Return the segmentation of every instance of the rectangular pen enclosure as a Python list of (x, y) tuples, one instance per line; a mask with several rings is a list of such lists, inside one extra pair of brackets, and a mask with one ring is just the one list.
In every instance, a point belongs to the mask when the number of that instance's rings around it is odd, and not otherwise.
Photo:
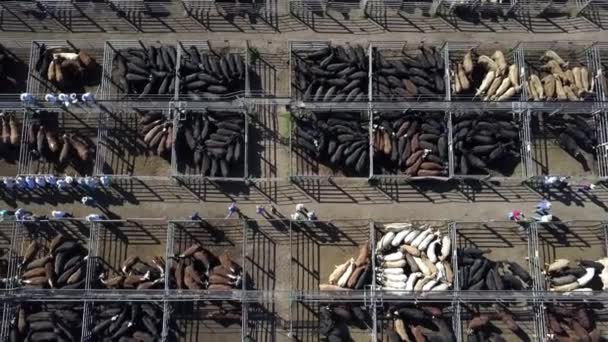
[(377, 327), (377, 341), (388, 342), (400, 337), (399, 341), (404, 340), (413, 339), (414, 336), (422, 334), (428, 339), (441, 337), (446, 339), (459, 340), (460, 336), (459, 306), (449, 301), (432, 301), (423, 299), (419, 302), (390, 301), (376, 307)]
[[(524, 82), (523, 67), (523, 58), (519, 46), (513, 46), (499, 42), (489, 43), (449, 42), (445, 44), (448, 51), (450, 84), (445, 86), (450, 88), (450, 100), (457, 101), (519, 101), (522, 91), (521, 86)], [(497, 73), (501, 77), (496, 77)]]
[(451, 114), (451, 139), (453, 175), (458, 178), (470, 178), (474, 179), (489, 178), (516, 178), (525, 179), (528, 174), (527, 168), (532, 162), (530, 152), (528, 148), (530, 144), (530, 125), (526, 114), (518, 111), (493, 109), (485, 111), (456, 111)]
[(170, 327), (174, 327), (173, 331), (168, 332), (173, 336), (169, 338), (179, 342), (202, 341), (206, 340), (219, 341), (243, 341), (244, 334), (243, 330), (243, 305), (237, 300), (222, 301), (206, 300), (193, 300), (191, 301), (174, 301), (169, 304), (168, 321)]
[(290, 148), (291, 152), (290, 169), (290, 176), (294, 178), (319, 177), (368, 177), (370, 173), (370, 137), (371, 125), (369, 111), (356, 111), (348, 110), (340, 111), (335, 110), (303, 110), (290, 113)]
[(455, 246), (453, 242), (455, 234), (454, 224), (443, 221), (435, 221), (404, 220), (387, 222), (374, 221), (374, 248), (373, 252), (374, 280), (375, 288), (381, 301), (398, 301), (400, 297), (420, 296), (423, 292), (428, 301), (435, 296), (444, 297), (438, 301), (450, 299), (451, 291), (456, 290), (457, 281), (456, 276), (457, 270), (453, 250)]
[(370, 69), (369, 56), (369, 46), (357, 42), (341, 44), (333, 44), (328, 41), (292, 41), (290, 45), (290, 60), (291, 74), (290, 78), (292, 99), (305, 102), (365, 102), (369, 100), (369, 73)]
[(91, 252), (91, 229), (90, 223), (78, 220), (62, 219), (60, 220), (25, 221), (16, 222), (13, 245), (14, 256), (11, 260), (10, 270), (11, 276), (21, 280), (13, 286), (32, 290), (53, 289), (68, 290), (85, 289), (89, 283), (89, 277), (93, 270), (92, 263), (86, 257)]
[(108, 101), (120, 101), (124, 100), (141, 101), (157, 101), (161, 103), (175, 99), (179, 88), (179, 80), (176, 75), (179, 67), (178, 53), (174, 42), (168, 41), (159, 41), (151, 42), (139, 40), (113, 40), (105, 42), (104, 53), (104, 70), (101, 88), (101, 99)]
[(95, 164), (99, 122), (99, 113), (76, 110), (72, 111), (68, 110), (26, 110), (21, 139), (19, 166), (18, 173), (22, 175), (50, 174), (93, 175)]
[(569, 176), (579, 179), (599, 177), (600, 165), (605, 165), (606, 157), (600, 146), (606, 138), (606, 132), (603, 130), (606, 126), (604, 115), (599, 110), (591, 112), (571, 110), (557, 110), (551, 111), (536, 110), (531, 112), (531, 133), (534, 168), (535, 175), (558, 175)]
[(227, 101), (244, 97), (249, 92), (249, 75), (251, 71), (246, 46), (230, 45), (227, 40), (223, 42), (199, 41), (179, 41), (178, 46), (179, 67), (177, 72), (180, 77), (178, 83), (178, 95), (180, 100), (203, 101)]
[[(585, 275), (585, 267), (589, 267), (588, 261), (596, 262), (608, 256), (606, 246), (606, 224), (599, 221), (556, 221), (547, 223), (537, 223), (536, 227), (538, 238), (539, 265), (544, 265), (540, 271), (544, 282), (542, 288), (547, 291), (566, 292), (576, 289), (569, 287), (572, 283)], [(588, 287), (595, 291), (601, 291), (603, 287), (599, 272), (594, 272), (593, 276), (588, 283), (576, 287), (584, 288)], [(559, 264), (567, 259), (567, 268), (563, 268)], [(573, 275), (574, 280), (564, 280), (569, 274)], [(561, 261), (554, 265), (557, 260)]]
[(175, 169), (171, 175), (183, 178), (193, 177), (198, 178), (206, 177), (212, 180), (224, 180), (241, 181), (248, 173), (248, 145), (249, 141), (248, 132), (249, 117), (246, 112), (239, 107), (213, 108), (192, 104), (183, 108), (173, 110), (176, 120), (176, 131), (174, 149)]
[(98, 155), (95, 174), (116, 177), (152, 177), (169, 178), (172, 169), (173, 151), (175, 127), (174, 113), (166, 107), (160, 107), (142, 106), (138, 107), (124, 106), (119, 106), (110, 111), (101, 112), (101, 119), (98, 142)]
[[(462, 341), (470, 342), (492, 337), (497, 339), (501, 338), (507, 341), (527, 341), (542, 340), (541, 333), (537, 330), (544, 322), (541, 315), (537, 315), (537, 309), (532, 301), (523, 300), (518, 302), (511, 302), (491, 301), (480, 303), (460, 303), (461, 310), (460, 315), (461, 319)], [(479, 324), (479, 321), (483, 321), (485, 317), (490, 318), (486, 324)]]
[(481, 291), (532, 291), (537, 270), (532, 267), (536, 247), (528, 229), (523, 224), (507, 221), (494, 221), (485, 223), (471, 222), (456, 222), (458, 283), (461, 291), (470, 291), (477, 294)]
[(523, 42), (518, 45), (523, 56), (523, 66), (524, 79), (528, 82), (524, 88), (523, 101), (596, 101), (598, 93), (595, 78), (595, 50), (590, 43), (580, 42), (559, 42)]
[(210, 219), (197, 221), (173, 221), (169, 223), (167, 256), (168, 288), (180, 292), (188, 292), (184, 290), (206, 290), (206, 297), (217, 299), (219, 304), (222, 300), (229, 300), (240, 297), (240, 290), (247, 289), (249, 276), (245, 258), (245, 223), (238, 219)]
[[(299, 221), (291, 221), (291, 291), (309, 291), (315, 292), (320, 291), (320, 296), (343, 291), (347, 293), (361, 293), (372, 284), (373, 272), (363, 272), (367, 264), (373, 266), (371, 254), (373, 240), (370, 234), (370, 222), (366, 220)], [(356, 261), (362, 266), (362, 270), (355, 272), (359, 275), (354, 275)], [(339, 265), (348, 266), (340, 268), (343, 270), (334, 272)], [(359, 279), (367, 273), (367, 277), (361, 283)], [(360, 283), (356, 290), (356, 284)]]
[(1, 60), (0, 64), (3, 69), (3, 74), (0, 78), (0, 101), (18, 101), (18, 95), (26, 90), (28, 75), (28, 63), (30, 59), (30, 52), (31, 46), (29, 42), (17, 41), (0, 41), (0, 52)]
[(449, 82), (448, 71), (445, 66), (448, 60), (446, 44), (431, 45), (422, 43), (418, 44), (409, 44), (405, 42), (371, 42), (372, 58), (372, 100), (377, 101), (440, 101), (448, 98), (449, 92), (446, 86)]
[(288, 47), (283, 44), (276, 44), (269, 40), (266, 42), (262, 41), (258, 43), (254, 41), (247, 42), (247, 51), (249, 67), (249, 96), (256, 98), (288, 97), (290, 93), (290, 85), (289, 83), (291, 71), (289, 67), (290, 63), (290, 57)]
[(411, 109), (402, 111), (394, 110), (379, 110), (372, 111), (372, 132), (371, 139), (373, 154), (373, 178), (411, 178), (415, 179), (432, 178), (447, 178), (449, 174), (449, 148), (450, 128), (449, 115), (442, 111), (420, 110)]
[(100, 41), (88, 40), (36, 40), (32, 42), (29, 65), (29, 74), (27, 88), (27, 92), (40, 98), (44, 98), (45, 94), (72, 93), (80, 94), (88, 92), (96, 94), (102, 81), (102, 67), (104, 56), (103, 46)]
[(129, 219), (127, 220), (103, 220), (94, 222), (93, 232), (91, 242), (91, 258), (98, 268), (91, 285), (93, 289), (108, 290), (135, 290), (140, 291), (152, 289), (164, 289), (164, 282), (166, 247), (167, 238), (166, 221), (162, 219)]
[(20, 150), (22, 139), (25, 112), (22, 108), (14, 107), (5, 107), (0, 109), (4, 114), (0, 119), (3, 125), (8, 126), (9, 139), (8, 144), (5, 144), (0, 152), (2, 159), (0, 162), (0, 176), (5, 176), (12, 177), (17, 175), (19, 166)]

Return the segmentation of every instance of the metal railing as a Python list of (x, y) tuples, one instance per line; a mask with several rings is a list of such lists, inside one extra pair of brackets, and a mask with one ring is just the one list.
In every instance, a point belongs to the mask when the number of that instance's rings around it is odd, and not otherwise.
[[(22, 267), (22, 255), (33, 240), (46, 247), (57, 234), (69, 235), (87, 249), (90, 257), (87, 263), (86, 286), (80, 290), (62, 290), (26, 289), (11, 281), (10, 289), (0, 290), (0, 296), (5, 304), (0, 336), (8, 337), (17, 307), (22, 303), (29, 303), (27, 307), (34, 307), (43, 302), (47, 305), (83, 303), (82, 328), (83, 341), (92, 339), (90, 331), (97, 322), (96, 313), (99, 307), (111, 302), (130, 303), (155, 302), (164, 309), (162, 337), (166, 340), (174, 321), (188, 319), (196, 326), (200, 320), (214, 322), (214, 309), (206, 303), (234, 303), (232, 310), (240, 315), (231, 333), (243, 339), (248, 335), (246, 322), (256, 318), (255, 306), (265, 303), (287, 302), (292, 309), (297, 305), (307, 305), (314, 311), (327, 304), (346, 302), (358, 303), (366, 308), (373, 319), (368, 329), (356, 332), (376, 336), (383, 335), (386, 325), (384, 306), (394, 304), (435, 304), (446, 308), (452, 317), (452, 328), (457, 340), (464, 338), (463, 324), (471, 318), (469, 307), (474, 307), (476, 312), (485, 312), (497, 304), (516, 314), (525, 305), (528, 314), (517, 314), (515, 319), (533, 340), (546, 336), (545, 306), (549, 303), (588, 303), (606, 301), (608, 296), (606, 292), (580, 293), (562, 293), (548, 291), (543, 274), (544, 264), (561, 257), (576, 259), (578, 253), (586, 259), (595, 260), (606, 256), (608, 238), (606, 234), (608, 223), (600, 221), (554, 222), (555, 227), (542, 223), (518, 224), (511, 222), (469, 222), (423, 221), (442, 228), (452, 238), (451, 261), (455, 276), (452, 290), (433, 293), (398, 293), (381, 290), (372, 284), (362, 291), (317, 291), (318, 283), (324, 282), (335, 262), (355, 256), (362, 243), (369, 243), (372, 251), (371, 262), (375, 269), (375, 245), (382, 234), (383, 221), (367, 220), (346, 220), (316, 221), (216, 219), (197, 221), (167, 221), (163, 219), (132, 219), (86, 222), (75, 219), (4, 223), (13, 255), (10, 259), (10, 278), (19, 277)], [(175, 255), (194, 243), (198, 243), (215, 254), (228, 252), (247, 274), (261, 272), (244, 281), (241, 288), (232, 291), (180, 290), (173, 288), (171, 273)], [(466, 246), (492, 249), (487, 259), (515, 261), (529, 270), (532, 280), (532, 288), (522, 291), (469, 291), (461, 289), (458, 250)], [(144, 258), (155, 253), (165, 257), (165, 288), (157, 290), (108, 290), (95, 288), (92, 283), (97, 277), (94, 265), (100, 263), (110, 270), (120, 267), (121, 257), (137, 255)], [(297, 335), (312, 319), (295, 314), (289, 317), (292, 322), (281, 327)], [(283, 254), (272, 264), (259, 263), (279, 246)], [(275, 281), (266, 282), (261, 278), (271, 276), (289, 279), (289, 288), (279, 287)], [(273, 271), (293, 265), (288, 275), (278, 275)], [(304, 280), (300, 268), (313, 277), (313, 281)], [(199, 314), (191, 315), (193, 304)], [(187, 334), (201, 334), (195, 329)], [(281, 224), (285, 230), (281, 231), (276, 224)]]

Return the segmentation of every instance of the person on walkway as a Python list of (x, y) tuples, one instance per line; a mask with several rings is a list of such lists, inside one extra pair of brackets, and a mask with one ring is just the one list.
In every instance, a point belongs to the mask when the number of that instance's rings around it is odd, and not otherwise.
[(303, 221), (307, 220), (307, 216), (303, 214), (300, 212), (296, 212), (291, 215), (291, 219), (295, 221)]
[(2, 209), (4, 210), (0, 210), (0, 222), (5, 220), (14, 215), (14, 212), (10, 210), (6, 209)]
[(26, 184), (25, 179), (21, 176), (19, 176), (15, 178), (15, 184), (18, 189), (21, 189), (26, 188), (27, 185)]
[(20, 100), (26, 105), (31, 105), (35, 104), (36, 101), (34, 96), (33, 96), (29, 93), (24, 93), (20, 94)]
[(8, 190), (12, 190), (15, 186), (15, 181), (13, 178), (9, 177), (3, 177), (3, 181), (4, 187)]
[(67, 174), (64, 178), (65, 182), (69, 185), (73, 185), (75, 181), (73, 177), (68, 175)]
[(56, 219), (70, 217), (71, 215), (63, 211), (57, 210), (53, 210), (51, 213), (51, 217)]
[(100, 184), (104, 187), (109, 187), (111, 183), (110, 178), (107, 176), (101, 176), (99, 180), (100, 180)]
[(542, 199), (537, 205), (536, 208), (536, 212), (540, 215), (545, 215), (550, 213), (551, 207), (552, 205), (550, 201), (546, 199)]
[(558, 178), (559, 177), (546, 175), (543, 179), (543, 185), (546, 187), (551, 187), (555, 185), (558, 181)]
[(58, 97), (52, 94), (48, 93), (49, 94), (46, 94), (44, 98), (46, 102), (47, 102), (53, 105), (57, 103), (58, 101)]
[(61, 191), (65, 190), (67, 189), (69, 185), (68, 182), (63, 179), (60, 179), (56, 180), (56, 185), (58, 190)]
[(198, 212), (194, 212), (190, 217), (190, 220), (195, 221), (202, 221), (202, 217), (200, 216)]
[(525, 217), (523, 212), (519, 210), (514, 210), (510, 212), (509, 212), (508, 216), (509, 220), (513, 221), (518, 222), (524, 219), (524, 217)]
[(86, 176), (84, 180), (84, 183), (86, 187), (90, 190), (95, 190), (97, 187), (97, 181), (94, 177), (88, 176)]
[(312, 210), (308, 212), (307, 215), (309, 221), (313, 221), (317, 220), (317, 217), (314, 211), (312, 211)]
[(26, 176), (25, 178), (25, 182), (28, 189), (31, 190), (35, 189), (36, 187), (36, 183), (34, 177), (30, 176)]
[(90, 214), (85, 217), (86, 221), (98, 221), (103, 219), (103, 217), (101, 215), (97, 214)]
[(537, 222), (546, 223), (550, 222), (553, 220), (553, 216), (551, 214), (548, 214), (544, 215), (535, 215), (531, 218), (533, 219)]
[(596, 185), (592, 183), (584, 183), (579, 190), (579, 191), (584, 193), (591, 194), (592, 192), (596, 187)]
[(307, 210), (304, 205), (305, 204), (299, 203), (296, 206), (296, 212), (299, 212), (303, 214), (306, 214)]
[(89, 92), (85, 92), (81, 97), (82, 102), (83, 102), (88, 105), (92, 105), (95, 104), (95, 98), (93, 94)]
[(36, 185), (42, 188), (44, 188), (45, 187), (47, 183), (45, 177), (41, 175), (39, 175), (35, 177), (35, 179)]
[(264, 216), (266, 214), (265, 207), (261, 205), (256, 205), (256, 214)]
[(30, 220), (32, 217), (33, 213), (22, 208), (18, 208), (15, 212), (14, 214), (15, 218), (17, 221)]
[(226, 217), (226, 219), (231, 218), (238, 210), (238, 209), (237, 205), (235, 201), (233, 201), (228, 208), (228, 214)]
[(48, 175), (44, 177), (46, 178), (45, 179), (46, 183), (50, 185), (51, 187), (56, 185), (57, 181), (57, 178), (53, 175)]

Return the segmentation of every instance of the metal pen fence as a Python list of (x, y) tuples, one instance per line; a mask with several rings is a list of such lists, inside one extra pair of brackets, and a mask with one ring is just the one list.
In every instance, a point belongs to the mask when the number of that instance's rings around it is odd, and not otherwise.
[[(447, 99), (449, 91), (447, 86), (449, 82), (448, 69), (445, 64), (447, 57), (446, 44), (429, 45), (422, 43), (418, 45), (405, 42), (371, 42), (371, 50), (370, 75), (372, 91), (371, 99), (378, 102), (391, 101), (441, 101)], [(420, 59), (432, 65), (421, 65)], [(415, 65), (419, 65), (416, 69), (412, 69)], [(422, 50), (423, 46), (427, 50)]]
[[(27, 92), (43, 100), (46, 94), (71, 93), (81, 94), (88, 92), (96, 94), (102, 81), (103, 48), (99, 42), (87, 40), (33, 40), (31, 47)], [(76, 56), (80, 51), (89, 55), (92, 60), (85, 62), (80, 56)]]
[(605, 122), (604, 114), (599, 110), (594, 110), (589, 113), (576, 111), (562, 110), (552, 111), (530, 111), (532, 159), (534, 170), (532, 175), (540, 176), (548, 174), (557, 174), (570, 176), (576, 179), (583, 179), (588, 178), (601, 179), (605, 176), (606, 154), (602, 153), (605, 136), (603, 129)]
[[(598, 93), (589, 77), (595, 75), (597, 71), (593, 69), (596, 65), (596, 51), (591, 43), (583, 42), (542, 42), (523, 42), (518, 44), (523, 54), (523, 73), (524, 78), (521, 84), (526, 86), (526, 97), (522, 97), (522, 101), (572, 101), (596, 101)], [(546, 76), (555, 73), (555, 93), (551, 99), (546, 99), (538, 94), (538, 90), (530, 89), (535, 86), (531, 78), (535, 74), (540, 80), (543, 86), (548, 82)], [(574, 72), (575, 67), (588, 70), (586, 75)], [(551, 53), (556, 53), (562, 60), (557, 59)], [(551, 59), (556, 61), (558, 65), (550, 64)], [(585, 87), (585, 81), (590, 85)], [(565, 92), (566, 97), (560, 93)], [(579, 81), (576, 76), (581, 77)], [(563, 89), (560, 90), (560, 83)], [(587, 89), (578, 89), (582, 87)], [(571, 96), (569, 90), (573, 93)]]
[[(339, 146), (330, 147), (332, 137), (329, 132), (320, 134), (311, 141), (311, 127), (321, 126), (330, 119), (337, 119), (336, 110), (312, 111), (303, 110), (295, 113), (291, 112), (292, 117), (290, 135), (290, 178), (295, 181), (317, 179), (326, 179), (348, 177), (352, 179), (369, 177), (373, 166), (373, 150), (371, 144), (371, 119), (369, 111), (339, 111), (350, 117), (358, 117), (354, 122), (353, 130), (362, 135), (368, 135), (358, 143), (359, 149), (369, 144), (369, 150), (363, 148), (358, 154), (353, 157), (354, 154), (346, 155), (347, 144), (340, 142)], [(359, 163), (360, 156), (364, 156), (361, 166), (358, 170), (355, 163)], [(345, 163), (349, 156), (352, 160)], [(333, 145), (339, 145), (335, 140)]]
[[(519, 50), (518, 46), (513, 47), (505, 45), (499, 42), (492, 43), (460, 42), (448, 42), (446, 45), (447, 53), (449, 60), (449, 65), (446, 64), (446, 69), (449, 68), (449, 83), (446, 83), (446, 87), (450, 92), (449, 100), (456, 101), (478, 101), (489, 102), (517, 101), (521, 96), (521, 91), (517, 91), (509, 98), (502, 100), (501, 96), (489, 96), (485, 93), (480, 93), (481, 86), (488, 73), (492, 70), (480, 62), (479, 57), (484, 56), (494, 59), (495, 52), (501, 52), (505, 59), (507, 66), (515, 65), (517, 69), (521, 71), (524, 65), (520, 65)], [(465, 60), (470, 55), (472, 62), (472, 70), (466, 69)], [(499, 90), (498, 86), (492, 87), (489, 83), (485, 87), (488, 93), (494, 88), (493, 95)], [(525, 84), (525, 77), (519, 71), (519, 84)], [(510, 104), (506, 104), (502, 105), (498, 104), (497, 106), (510, 109)], [(506, 74), (509, 70), (501, 70)], [(502, 93), (506, 93), (506, 88)]]
[[(148, 144), (144, 139), (151, 143), (151, 138), (146, 137), (147, 133), (155, 127), (151, 127), (145, 134), (141, 129), (160, 120), (156, 126), (163, 125), (163, 122), (175, 128), (177, 119), (174, 112), (168, 107), (145, 106), (133, 107), (126, 103), (122, 106), (117, 106), (109, 111), (101, 112), (100, 125), (97, 141), (97, 157), (95, 165), (95, 175), (103, 175), (116, 178), (159, 179), (168, 179), (172, 173), (175, 158), (173, 151), (174, 142), (163, 155), (157, 155), (157, 151)], [(151, 115), (160, 111), (159, 119), (143, 125), (140, 120), (145, 115)]]
[[(0, 50), (5, 56), (3, 59), (4, 76), (2, 81), (0, 81), (0, 102), (11, 101), (16, 101), (19, 94), (26, 90), (28, 75), (28, 63), (30, 59), (31, 42), (27, 41), (5, 41), (0, 42)], [(14, 85), (8, 78), (9, 77), (15, 81)]]
[(93, 174), (96, 160), (96, 152), (100, 114), (96, 112), (83, 113), (78, 111), (58, 110), (26, 110), (22, 123), (23, 127), (21, 137), (19, 165), (17, 174), (27, 176), (44, 175), (75, 174), (84, 176)]
[[(12, 283), (5, 305), (1, 333), (6, 337), (15, 329), (19, 310), (23, 309), (27, 315), (54, 307), (66, 320), (78, 314), (78, 323), (69, 325), (70, 334), (83, 336), (82, 340), (97, 341), (106, 333), (91, 329), (109, 318), (106, 310), (131, 311), (135, 305), (148, 315), (156, 316), (154, 329), (139, 323), (129, 333), (145, 329), (157, 330), (164, 340), (188, 340), (221, 334), (235, 340), (251, 338), (294, 336), (315, 340), (321, 337), (319, 330), (324, 310), (362, 310), (368, 318), (364, 325), (348, 324), (351, 336), (372, 336), (384, 339), (392, 326), (389, 307), (440, 306), (446, 319), (451, 318), (451, 330), (457, 341), (468, 341), (467, 324), (477, 314), (491, 315), (491, 321), (508, 340), (521, 333), (533, 340), (546, 336), (547, 317), (545, 310), (554, 310), (555, 306), (588, 304), (600, 329), (605, 329), (605, 312), (593, 305), (606, 296), (599, 289), (591, 294), (549, 291), (543, 265), (565, 257), (573, 263), (581, 257), (592, 260), (606, 257), (607, 223), (600, 221), (580, 221), (530, 224), (524, 227), (512, 222), (439, 222), (438, 226), (453, 240), (451, 249), (454, 272), (454, 290), (439, 294), (392, 294), (369, 285), (365, 290), (319, 291), (318, 287), (332, 271), (330, 260), (345, 261), (356, 255), (363, 244), (370, 244), (372, 269), (377, 267), (375, 246), (381, 235), (382, 226), (388, 222), (364, 220), (301, 221), (283, 219), (257, 220), (240, 219), (189, 221), (169, 221), (149, 219), (104, 220), (96, 222), (62, 219), (5, 223), (4, 235), (14, 236), (9, 243), (14, 254), (9, 261), (9, 278), (20, 277), (27, 266), (22, 259), (38, 260), (58, 245), (52, 242), (59, 234), (77, 243), (87, 255), (85, 282), (80, 290), (61, 289), (57, 290), (23, 288), (24, 284)], [(173, 274), (180, 253), (199, 242), (203, 249), (217, 255), (227, 252), (243, 270), (244, 279), (240, 287), (227, 291), (176, 289)], [(496, 262), (516, 262), (530, 273), (533, 286), (522, 291), (466, 290), (461, 274), (463, 250), (470, 247), (491, 250), (485, 257)], [(153, 255), (162, 256), (166, 262), (156, 290), (105, 290), (98, 287), (99, 273), (105, 270), (112, 275), (123, 274), (123, 256), (137, 256), (148, 264), (135, 264), (131, 275), (156, 266), (148, 259)], [(510, 314), (521, 331), (511, 330), (504, 320), (496, 318), (505, 313)], [(40, 249), (33, 255), (29, 246), (35, 241)]]
[[(207, 102), (220, 101), (227, 101), (246, 97), (249, 93), (250, 86), (249, 81), (251, 71), (248, 50), (243, 46), (232, 46), (226, 43), (207, 41), (178, 41), (178, 69), (179, 81), (176, 87), (178, 91), (177, 95), (179, 100), (203, 101)], [(199, 71), (217, 80), (209, 80), (197, 77), (205, 85), (190, 88), (190, 84), (198, 84), (193, 82), (187, 83), (188, 79), (186, 72), (192, 75), (193, 71), (186, 68), (187, 58), (192, 64), (191, 53), (200, 55), (201, 62), (198, 66)], [(223, 87), (223, 91), (215, 91), (214, 88)]]
[[(175, 42), (167, 41), (156, 41), (128, 40), (116, 41), (110, 40), (105, 43), (103, 63), (103, 74), (100, 91), (102, 100), (109, 102), (130, 100), (135, 101), (154, 101), (167, 102), (176, 99), (179, 86), (179, 80), (177, 73), (179, 62)], [(132, 81), (126, 78), (126, 70), (121, 70), (122, 66), (118, 58), (126, 59), (124, 67), (129, 68), (129, 58), (133, 59), (134, 52), (140, 59), (150, 61), (155, 56), (154, 62), (150, 64), (156, 67), (154, 77), (143, 83), (138, 80)], [(168, 77), (168, 85), (163, 85), (164, 81)], [(164, 77), (162, 83), (158, 78)], [(176, 60), (173, 60), (174, 55)]]
[[(213, 106), (192, 104), (179, 109), (180, 114), (174, 113), (176, 139), (173, 146), (175, 159), (172, 177), (183, 180), (207, 179), (211, 181), (218, 181), (241, 182), (249, 175), (249, 124), (250, 118), (247, 109), (240, 106), (227, 107), (220, 105), (216, 110)], [(193, 127), (192, 133), (198, 135), (195, 129), (201, 129), (200, 135), (206, 134), (205, 138), (201, 139), (193, 149), (189, 146), (188, 137), (180, 132), (190, 131), (189, 127)], [(222, 124), (223, 118), (229, 118), (232, 123), (242, 129), (239, 134), (233, 134), (234, 130), (225, 133)], [(189, 150), (193, 150), (194, 154), (188, 153)], [(219, 148), (222, 151), (213, 152)], [(197, 158), (197, 152), (202, 154)]]

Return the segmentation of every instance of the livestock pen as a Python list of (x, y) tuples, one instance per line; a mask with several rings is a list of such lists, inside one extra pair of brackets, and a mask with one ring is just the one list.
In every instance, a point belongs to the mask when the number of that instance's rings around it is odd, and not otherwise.
[[(88, 92), (96, 94), (100, 87), (102, 80), (104, 57), (104, 49), (99, 41), (83, 40), (33, 40), (31, 46), (27, 92), (40, 98), (44, 98), (45, 94), (72, 93), (80, 94)], [(80, 54), (85, 52), (87, 58)], [(61, 58), (56, 60), (55, 56)]]
[[(19, 94), (26, 90), (28, 75), (28, 63), (30, 59), (31, 46), (30, 42), (18, 41), (10, 41), (4, 40), (0, 42), (0, 50), (3, 56), (2, 61), (3, 70), (4, 74), (0, 83), (0, 102), (11, 101), (17, 101)], [(9, 77), (16, 82), (9, 81)]]
[(9, 144), (4, 145), (3, 149), (0, 153), (2, 160), (0, 163), (0, 176), (14, 176), (18, 173), (20, 153), (20, 145), (21, 147), (25, 115), (25, 111), (21, 108), (17, 106), (3, 106), (0, 109), (4, 114), (2, 119), (9, 120), (9, 126), (11, 119), (16, 126), (17, 143), (13, 145), (9, 138)]
[(177, 74), (181, 76), (176, 84), (179, 100), (203, 101), (207, 102), (218, 101), (228, 101), (244, 97), (249, 93), (251, 68), (250, 67), (248, 51), (245, 45), (231, 44), (227, 42), (205, 41), (178, 41), (178, 62)]
[[(167, 107), (146, 106), (132, 107), (128, 102), (119, 106), (115, 106), (109, 111), (101, 112), (100, 126), (98, 133), (98, 152), (97, 156), (95, 174), (108, 176), (119, 179), (139, 178), (143, 179), (150, 178), (169, 179), (174, 161), (173, 148), (174, 143), (170, 144), (169, 149), (164, 148), (159, 156), (158, 151), (158, 145), (150, 147), (153, 137), (146, 136), (152, 130), (160, 131), (172, 125), (172, 132), (176, 133), (174, 112)], [(157, 120), (150, 122), (142, 121), (146, 115), (158, 115)], [(147, 127), (148, 132), (144, 132), (143, 128)], [(156, 123), (154, 127), (149, 126)]]
[(546, 175), (558, 175), (569, 176), (575, 179), (600, 179), (605, 176), (606, 155), (603, 146), (606, 140), (606, 134), (603, 130), (606, 126), (606, 114), (599, 109), (586, 109), (571, 109), (539, 110), (530, 111), (531, 122), (532, 160), (533, 175), (539, 176)]
[(46, 174), (58, 175), (65, 174), (86, 176), (93, 174), (95, 164), (100, 112), (94, 111), (53, 109), (47, 110), (25, 110), (21, 140), (18, 175), (33, 175)]
[[(522, 70), (523, 66), (523, 55), (519, 46), (513, 46), (500, 42), (489, 43), (465, 42), (446, 42), (447, 53), (449, 60), (449, 65), (445, 64), (447, 69), (449, 66), (449, 83), (445, 83), (450, 92), (448, 100), (455, 101), (481, 101), (485, 102), (504, 101), (518, 101), (523, 93), (518, 86), (524, 84), (525, 80)], [(514, 68), (517, 84), (510, 84), (504, 79), (509, 79), (513, 83), (510, 77), (506, 77), (511, 73), (508, 68)], [(493, 65), (500, 59), (504, 61), (507, 69), (503, 69), (504, 63), (499, 70), (493, 70)], [(510, 87), (514, 89), (511, 95), (506, 95)], [(495, 76), (500, 70), (501, 78)], [(505, 82), (504, 90), (500, 87)], [(493, 87), (492, 83), (497, 83)]]
[(156, 101), (163, 104), (176, 98), (179, 87), (179, 80), (177, 73), (179, 62), (177, 58), (177, 50), (175, 42), (169, 41), (116, 40), (105, 41), (103, 56), (103, 74), (100, 91), (100, 98), (108, 102), (128, 100), (141, 101)]

